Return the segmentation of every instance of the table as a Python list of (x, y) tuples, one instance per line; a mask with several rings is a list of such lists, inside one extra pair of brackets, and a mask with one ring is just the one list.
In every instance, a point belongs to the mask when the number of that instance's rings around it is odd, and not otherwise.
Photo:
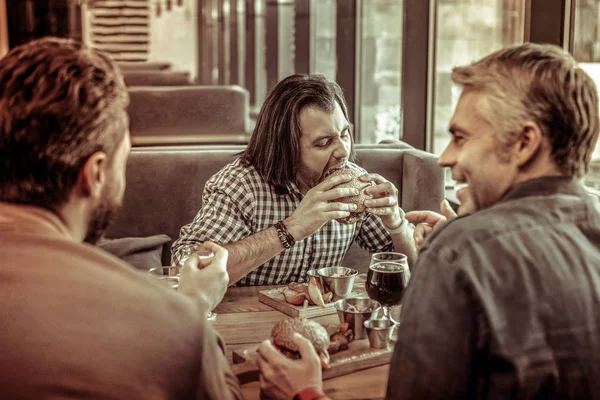
[[(272, 287), (264, 286), (260, 287), (252, 287), (230, 288), (221, 304), (214, 311), (219, 315), (212, 325), (222, 337), (227, 345), (227, 358), (231, 362), (231, 354), (233, 350), (262, 342), (270, 336), (270, 332), (275, 323), (288, 316), (258, 301), (258, 292)], [(329, 379), (324, 381), (324, 392), (333, 399), (383, 399), (386, 391), (389, 365), (384, 365)], [(259, 382), (252, 382), (242, 386), (242, 390), (246, 399), (252, 400), (259, 399)], [(339, 323), (337, 315), (334, 314), (315, 318), (313, 320), (323, 323)]]

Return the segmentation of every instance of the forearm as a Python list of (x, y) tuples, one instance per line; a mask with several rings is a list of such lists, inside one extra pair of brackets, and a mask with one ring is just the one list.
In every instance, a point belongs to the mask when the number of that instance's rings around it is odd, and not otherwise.
[(391, 235), (394, 246), (395, 251), (406, 255), (408, 261), (409, 267), (411, 271), (416, 261), (418, 252), (413, 237), (414, 228), (408, 223), (407, 226), (401, 233)]
[(264, 263), (283, 251), (284, 247), (278, 237), (276, 228), (272, 226), (271, 227), (233, 243), (223, 245), (229, 252), (227, 267), (230, 278), (229, 284), (231, 285), (235, 283)]

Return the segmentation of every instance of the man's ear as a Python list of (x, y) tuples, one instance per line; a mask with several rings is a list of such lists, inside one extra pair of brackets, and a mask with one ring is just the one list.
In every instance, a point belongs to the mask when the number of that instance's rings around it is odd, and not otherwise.
[(532, 121), (526, 121), (516, 143), (516, 156), (519, 167), (522, 167), (532, 162), (537, 157), (538, 157), (543, 148), (545, 138), (538, 124)]
[(96, 152), (89, 157), (80, 171), (78, 179), (78, 183), (82, 193), (85, 196), (89, 196), (93, 198), (99, 198), (106, 181), (107, 170), (108, 166), (107, 155), (102, 152)]

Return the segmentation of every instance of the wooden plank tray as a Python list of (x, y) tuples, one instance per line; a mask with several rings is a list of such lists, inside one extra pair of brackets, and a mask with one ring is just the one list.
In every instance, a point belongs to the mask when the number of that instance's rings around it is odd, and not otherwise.
[[(330, 368), (323, 371), (323, 378), (324, 380), (370, 368), (381, 365), (388, 364), (391, 360), (394, 347), (390, 344), (387, 349), (374, 349), (369, 346), (368, 339), (361, 340), (355, 340), (350, 343), (348, 349), (331, 355), (330, 362)], [(255, 360), (257, 356), (256, 351), (259, 345), (249, 345), (248, 347), (236, 349), (232, 354), (233, 365), (232, 369), (242, 384), (258, 380), (258, 368)]]
[[(286, 302), (282, 292), (287, 286), (280, 287), (259, 291), (258, 297), (259, 301), (289, 316), (293, 317), (312, 318), (326, 315), (335, 314), (336, 310), (332, 302), (325, 304), (325, 307), (310, 305), (305, 309), (302, 304), (297, 306)], [(352, 293), (347, 297), (367, 297), (366, 293), (364, 289), (364, 280), (360, 280), (356, 279)]]

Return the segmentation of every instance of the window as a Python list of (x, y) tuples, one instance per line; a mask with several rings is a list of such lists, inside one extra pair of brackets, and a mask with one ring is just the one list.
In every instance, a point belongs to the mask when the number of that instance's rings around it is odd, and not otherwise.
[(325, 75), (326, 79), (335, 80), (337, 64), (336, 53), (336, 31), (337, 27), (336, 18), (336, 0), (311, 0), (311, 40), (311, 46), (314, 50), (314, 56), (312, 60), (310, 70), (312, 73)]
[(401, 97), (401, 77), (403, 14), (402, 0), (370, 0), (362, 2), (363, 7), (362, 12), (361, 53), (359, 65), (360, 83), (359, 105), (360, 109), (358, 126), (361, 143), (377, 143), (384, 139), (392, 138), (401, 139), (402, 116)]
[(437, 23), (435, 81), (435, 96), (432, 150), (435, 154), (440, 155), (448, 143), (450, 138), (447, 132), (448, 124), (460, 94), (460, 89), (453, 85), (450, 78), (451, 71), (454, 66), (467, 64), (505, 46), (523, 42), (524, 32), (525, 0), (440, 0), (437, 4)]
[[(576, 2), (575, 19), (573, 38), (573, 55), (580, 64), (581, 68), (585, 70), (594, 80), (597, 86), (600, 87), (600, 33), (598, 19), (600, 16), (600, 0), (579, 0)], [(600, 190), (600, 145), (597, 145), (592, 157), (589, 173), (585, 179), (585, 184), (596, 190)]]
[[(435, 69), (435, 103), (433, 109), (433, 138), (431, 151), (437, 155), (441, 155), (451, 138), (446, 130), (462, 89), (452, 84), (451, 71), (454, 66), (467, 64), (505, 46), (523, 42), (524, 32), (525, 0), (440, 0), (437, 4), (437, 25)], [(449, 169), (446, 170), (446, 186), (452, 188), (454, 184)], [(453, 189), (446, 194), (450, 199), (454, 200)]]

